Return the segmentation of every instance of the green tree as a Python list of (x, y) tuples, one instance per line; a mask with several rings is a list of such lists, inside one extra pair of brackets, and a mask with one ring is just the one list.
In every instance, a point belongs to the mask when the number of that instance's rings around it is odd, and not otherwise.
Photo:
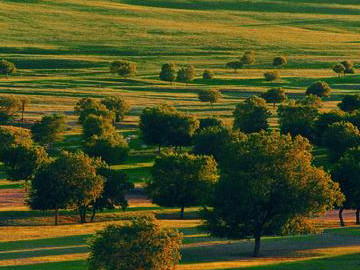
[(18, 127), (6, 126), (0, 126), (0, 161), (4, 161), (3, 160), (5, 153), (9, 148), (21, 145), (28, 147), (32, 145), (33, 143), (30, 131), (27, 129), (22, 128)]
[[(215, 236), (244, 239), (253, 237), (255, 241), (253, 256), (260, 256), (261, 237), (265, 235), (275, 235), (291, 231), (295, 233), (305, 232), (291, 227), (299, 221), (318, 213), (323, 213), (336, 203), (340, 204), (343, 199), (338, 184), (333, 182), (328, 174), (323, 170), (312, 165), (311, 146), (307, 140), (300, 136), (294, 139), (289, 135), (281, 135), (276, 132), (269, 133), (261, 132), (247, 135), (229, 144), (226, 149), (227, 156), (221, 162), (220, 179), (216, 187), (210, 208), (204, 211), (203, 216), (205, 220), (203, 228)], [(307, 232), (312, 229), (311, 226), (303, 228)]]
[(31, 99), (30, 98), (26, 96), (23, 96), (19, 98), (21, 105), (21, 120), (24, 121), (24, 113), (27, 106), (31, 103)]
[(199, 129), (196, 131), (198, 131), (205, 128), (210, 127), (223, 127), (223, 123), (221, 119), (214, 117), (209, 117), (205, 118), (199, 119)]
[(177, 75), (177, 81), (186, 83), (187, 84), (192, 81), (194, 80), (195, 76), (195, 69), (193, 65), (189, 65), (185, 68), (182, 68), (178, 70)]
[(327, 83), (322, 81), (319, 81), (312, 84), (312, 85), (308, 87), (306, 91), (306, 95), (311, 95), (309, 94), (315, 95), (319, 97), (329, 97), (331, 90), (331, 89)]
[(221, 94), (219, 90), (217, 89), (205, 89), (203, 90), (199, 90), (198, 95), (199, 100), (202, 102), (209, 102), (213, 108), (213, 103), (217, 103), (220, 98), (221, 98)]
[(174, 82), (176, 79), (177, 73), (176, 69), (176, 65), (172, 63), (165, 63), (167, 64), (163, 64), (161, 69), (160, 74), (159, 76), (162, 81)]
[(360, 224), (360, 162), (360, 146), (349, 150), (345, 152), (344, 156), (336, 163), (332, 170), (332, 176), (334, 180), (339, 183), (341, 189), (344, 194), (346, 199), (343, 205), (339, 210), (339, 217), (341, 226), (345, 226), (342, 214), (344, 209), (356, 209), (356, 224)]
[(334, 111), (320, 113), (315, 121), (314, 126), (315, 127), (317, 144), (322, 145), (322, 140), (321, 142), (322, 135), (329, 127), (331, 125), (337, 122), (345, 121), (345, 113), (339, 110), (332, 110)]
[(202, 75), (203, 79), (205, 80), (209, 80), (214, 79), (215, 74), (214, 73), (212, 70), (204, 70), (203, 74)]
[(337, 122), (330, 125), (327, 130), (326, 129), (322, 135), (322, 144), (329, 149), (330, 153), (330, 157), (333, 161), (337, 161), (341, 157), (342, 157), (346, 150), (355, 147), (360, 146), (360, 133), (359, 129), (349, 122)]
[(228, 62), (226, 65), (227, 68), (233, 69), (236, 74), (237, 70), (242, 68), (243, 67), (243, 63), (240, 61), (230, 61), (232, 62)]
[(18, 116), (17, 113), (20, 109), (21, 107), (21, 103), (19, 98), (15, 96), (4, 96), (0, 97), (0, 122), (6, 123), (11, 120)]
[(286, 97), (285, 90), (281, 88), (273, 88), (271, 89), (270, 89), (266, 92), (262, 94), (261, 95), (262, 98), (266, 100), (267, 103), (273, 103), (274, 108), (275, 106), (275, 104), (284, 102), (286, 99)]
[(100, 102), (107, 107), (107, 109), (115, 114), (115, 121), (118, 122), (124, 119), (125, 114), (130, 110), (130, 106), (129, 105), (124, 99), (119, 96), (108, 96)]
[(346, 61), (342, 61), (341, 63), (345, 68), (344, 75), (347, 74), (354, 74), (355, 72), (354, 66), (353, 62), (349, 60), (344, 60)]
[(323, 106), (323, 102), (321, 98), (315, 95), (309, 94), (310, 95), (306, 95), (304, 98), (297, 100), (296, 99), (296, 104), (301, 106), (305, 106), (312, 107), (316, 109), (321, 109)]
[(132, 220), (130, 224), (126, 224), (122, 226), (118, 225), (109, 225), (104, 229), (97, 232), (90, 242), (89, 270), (119, 270), (130, 269), (157, 270), (165, 270), (174, 269), (180, 259), (180, 250), (182, 235), (177, 230), (169, 229), (163, 229), (155, 223), (154, 217), (137, 217)]
[(16, 72), (16, 68), (14, 64), (10, 62), (3, 59), (1, 60), (0, 61), (0, 74), (5, 75), (7, 79), (8, 77), (8, 75)]
[(128, 157), (129, 149), (128, 145), (121, 135), (116, 132), (112, 133), (99, 136), (95, 135), (86, 140), (84, 147), (87, 154), (92, 157), (99, 157), (107, 163), (111, 165), (118, 164), (125, 161)]
[(107, 118), (113, 121), (115, 114), (111, 111), (108, 110), (105, 105), (101, 104), (100, 101), (90, 98), (81, 98), (76, 104), (74, 109), (75, 113), (79, 116), (78, 123), (83, 124), (87, 117), (92, 114), (93, 115), (100, 116), (104, 118)]
[(279, 57), (275, 57), (273, 60), (272, 66), (273, 65), (275, 67), (282, 67), (286, 65), (287, 64), (287, 60), (286, 57), (282, 56), (277, 56)]
[(114, 134), (116, 131), (113, 125), (112, 124), (112, 120), (108, 118), (105, 118), (101, 116), (94, 115), (90, 114), (85, 120), (82, 126), (83, 128), (83, 138), (88, 141), (91, 137), (96, 136), (100, 137), (105, 136), (109, 134)]
[(119, 60), (121, 61), (113, 61), (110, 66), (110, 71), (111, 73), (115, 73), (121, 76), (126, 78), (132, 76), (134, 76), (136, 73), (136, 64), (132, 62), (123, 60)]
[(341, 64), (336, 64), (332, 69), (337, 75), (338, 73), (338, 77), (341, 77), (339, 76), (344, 75), (345, 71), (345, 67)]
[(56, 114), (52, 114), (54, 115), (43, 116), (41, 120), (33, 125), (31, 128), (31, 130), (34, 141), (39, 143), (42, 145), (50, 145), (54, 143), (63, 139), (63, 134), (66, 128), (65, 116)]
[(347, 112), (352, 112), (360, 109), (360, 94), (357, 94), (353, 95), (348, 95), (344, 96), (341, 102), (337, 105), (342, 111)]
[(256, 62), (255, 55), (253, 51), (246, 51), (243, 55), (240, 60), (241, 61), (243, 65), (251, 65), (255, 63)]
[(248, 98), (242, 103), (237, 104), (234, 112), (233, 113), (234, 118), (233, 127), (235, 129), (240, 129), (240, 131), (247, 133), (258, 132), (261, 130), (267, 130), (269, 126), (268, 123), (268, 119), (271, 114), (266, 105), (265, 100), (257, 96), (253, 96)]
[(167, 154), (163, 154), (156, 159), (151, 171), (152, 178), (147, 182), (146, 190), (150, 197), (153, 203), (167, 207), (181, 207), (180, 218), (184, 219), (184, 208), (192, 206), (204, 205), (207, 201), (217, 179), (217, 165), (214, 159), (208, 156), (197, 156), (186, 153), (171, 153)]
[(264, 75), (264, 79), (267, 81), (275, 81), (280, 79), (280, 73), (277, 71), (267, 71), (269, 72), (265, 72)]

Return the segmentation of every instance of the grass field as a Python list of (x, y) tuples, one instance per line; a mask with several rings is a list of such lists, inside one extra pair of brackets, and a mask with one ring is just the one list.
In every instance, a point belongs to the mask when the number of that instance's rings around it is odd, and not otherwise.
[[(0, 57), (15, 63), (19, 71), (8, 78), (0, 77), (0, 95), (28, 95), (32, 101), (25, 114), (25, 118), (35, 120), (46, 114), (56, 112), (66, 114), (69, 128), (64, 141), (56, 145), (65, 149), (79, 146), (81, 130), (73, 111), (74, 105), (80, 97), (102, 98), (107, 95), (122, 95), (133, 108), (118, 129), (126, 135), (137, 134), (138, 116), (144, 107), (165, 103), (199, 117), (218, 116), (227, 124), (231, 126), (233, 109), (238, 101), (276, 86), (283, 87), (291, 98), (303, 98), (306, 87), (316, 80), (326, 80), (333, 90), (330, 98), (325, 99), (323, 110), (333, 110), (344, 95), (360, 92), (360, 74), (337, 78), (330, 68), (339, 61), (350, 60), (360, 64), (360, 3), (356, 0), (105, 0), (1, 0), (0, 5)], [(360, 269), (360, 229), (354, 225), (352, 212), (346, 216), (348, 228), (337, 228), (336, 216), (320, 218), (319, 224), (327, 229), (324, 234), (318, 235), (283, 237), (269, 237), (264, 240), (263, 258), (251, 259), (252, 240), (237, 241), (212, 238), (196, 229), (200, 222), (197, 215), (198, 208), (186, 209), (186, 220), (178, 220), (178, 210), (161, 208), (138, 196), (130, 196), (130, 207), (125, 213), (118, 210), (100, 213), (96, 223), (78, 225), (72, 211), (61, 211), (61, 226), (52, 226), (52, 213), (31, 211), (24, 206), (24, 183), (8, 181), (0, 166), (0, 269), (86, 270), (87, 244), (90, 235), (110, 222), (121, 223), (132, 215), (155, 213), (162, 226), (178, 228), (185, 234), (180, 270), (241, 269), (317, 270)], [(142, 145), (142, 141), (136, 140), (131, 143), (132, 152), (128, 161), (113, 168), (126, 171), (139, 189), (147, 178), (155, 156), (153, 148)], [(179, 66), (193, 64), (197, 71), (197, 78), (188, 85), (180, 83), (170, 84), (158, 80), (161, 64), (174, 61)], [(121, 59), (129, 60), (137, 63), (138, 75), (134, 78), (124, 79), (108, 73), (109, 62)], [(281, 70), (281, 80), (271, 83), (263, 81), (263, 73), (271, 68), (273, 56), (285, 55), (290, 63)], [(225, 68), (225, 63), (240, 57), (248, 49), (256, 53), (256, 64), (244, 68), (235, 73)], [(219, 88), (222, 93), (220, 102), (211, 106), (198, 101), (197, 91), (209, 88)], [(208, 81), (201, 79), (203, 69), (212, 69), (216, 75), (215, 79)], [(270, 120), (273, 127), (278, 127), (275, 109), (271, 108), (274, 114)], [(317, 157), (323, 155), (322, 149), (315, 149)]]

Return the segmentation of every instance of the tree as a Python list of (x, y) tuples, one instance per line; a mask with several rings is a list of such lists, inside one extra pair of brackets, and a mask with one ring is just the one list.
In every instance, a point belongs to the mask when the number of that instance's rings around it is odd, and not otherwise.
[(113, 61), (110, 66), (110, 71), (111, 73), (115, 73), (126, 78), (130, 76), (134, 76), (136, 73), (136, 64), (132, 62), (123, 60), (119, 60), (121, 61)]
[(315, 140), (315, 131), (314, 124), (319, 112), (317, 108), (312, 106), (307, 106), (297, 103), (291, 100), (286, 104), (278, 106), (278, 111), (280, 130), (282, 134), (286, 134), (290, 133), (294, 137), (298, 135), (305, 137), (311, 141)]
[(32, 136), (34, 140), (42, 145), (50, 145), (58, 141), (62, 140), (63, 136), (63, 132), (64, 132), (66, 127), (65, 116), (56, 114), (52, 114), (54, 115), (43, 116), (41, 120), (33, 125), (31, 128)]
[(113, 125), (112, 124), (112, 120), (108, 118), (105, 118), (101, 116), (94, 115), (90, 114), (85, 120), (82, 126), (83, 126), (83, 137), (85, 140), (89, 140), (92, 136), (96, 136), (100, 137), (115, 133), (116, 131)]
[(28, 147), (30, 147), (33, 143), (32, 139), (31, 134), (27, 129), (17, 127), (5, 126), (0, 126), (0, 161), (4, 161), (3, 160), (5, 153), (9, 148), (21, 145)]
[(124, 99), (119, 96), (108, 96), (100, 102), (110, 111), (114, 113), (115, 113), (115, 121), (118, 122), (124, 119), (125, 114), (130, 110), (130, 106), (129, 105)]
[(104, 229), (97, 232), (90, 242), (89, 269), (94, 270), (100, 269), (105, 270), (139, 269), (148, 270), (163, 270), (174, 269), (180, 259), (180, 250), (182, 235), (177, 230), (169, 229), (163, 229), (155, 223), (154, 217), (136, 217), (132, 219), (131, 224), (126, 224), (122, 226), (118, 225), (109, 225)]
[(92, 114), (93, 115), (100, 116), (104, 118), (106, 118), (112, 121), (113, 121), (115, 114), (111, 111), (108, 110), (105, 105), (101, 104), (98, 100), (95, 100), (91, 98), (81, 98), (76, 104), (74, 109), (75, 113), (79, 116), (78, 123), (83, 124), (87, 117)]
[(267, 130), (269, 125), (268, 124), (268, 119), (271, 114), (266, 105), (265, 100), (257, 96), (253, 96), (248, 98), (242, 103), (237, 104), (234, 112), (233, 113), (234, 118), (233, 127), (235, 129), (240, 129), (240, 131), (247, 133), (258, 132), (261, 130)]
[(11, 120), (13, 120), (16, 116), (17, 118), (17, 113), (20, 109), (21, 107), (21, 103), (19, 98), (15, 96), (4, 96), (0, 97), (0, 122), (6, 123)]
[(24, 121), (24, 113), (27, 106), (31, 103), (31, 99), (29, 97), (23, 96), (19, 98), (21, 105), (21, 120)]
[(262, 94), (261, 95), (262, 98), (266, 100), (267, 103), (273, 103), (274, 108), (276, 103), (281, 103), (286, 100), (286, 97), (285, 90), (281, 88), (273, 88)]
[(167, 63), (162, 65), (161, 71), (159, 76), (161, 80), (170, 82), (174, 82), (176, 79), (177, 72), (176, 69), (176, 65), (172, 63)]
[(102, 135), (99, 136), (95, 135), (89, 138), (85, 143), (84, 147), (87, 154), (92, 157), (99, 157), (107, 163), (111, 165), (116, 164), (123, 162), (127, 159), (129, 151), (128, 145), (121, 135), (116, 132), (108, 134)]
[(355, 147), (360, 146), (360, 133), (359, 129), (349, 122), (337, 122), (330, 125), (327, 130), (326, 129), (322, 135), (322, 144), (329, 149), (330, 153), (330, 157), (333, 161), (337, 161), (341, 157), (342, 157), (346, 150)]
[(247, 135), (229, 144), (226, 149), (226, 156), (220, 163), (220, 179), (216, 186), (212, 201), (209, 208), (203, 212), (204, 223), (203, 228), (215, 236), (226, 237), (240, 239), (253, 237), (255, 241), (253, 256), (260, 256), (261, 236), (280, 234), (290, 230), (296, 233), (301, 233), (312, 229), (310, 225), (305, 231), (299, 231), (293, 225), (315, 214), (324, 212), (336, 204), (340, 204), (343, 199), (338, 184), (333, 182), (328, 174), (323, 170), (312, 165), (311, 146), (308, 141), (300, 136), (293, 139), (290, 135), (281, 135), (276, 132), (269, 133), (261, 132)]
[(206, 203), (208, 198), (217, 179), (217, 166), (215, 161), (212, 157), (206, 156), (197, 156), (186, 153), (171, 153), (167, 154), (164, 154), (156, 159), (151, 171), (152, 176), (147, 184), (146, 189), (153, 203), (167, 207), (181, 207), (180, 218), (183, 219), (184, 215), (184, 208), (186, 207), (202, 205)]
[(282, 56), (277, 56), (279, 57), (275, 57), (273, 60), (272, 66), (273, 65), (275, 67), (282, 67), (286, 65), (287, 64), (287, 60), (286, 57)]
[(341, 102), (337, 105), (342, 111), (347, 112), (352, 112), (360, 109), (360, 94), (357, 94), (353, 95), (348, 95), (344, 96)]
[(103, 209), (114, 209), (119, 206), (125, 211), (128, 206), (128, 203), (125, 197), (126, 193), (133, 188), (134, 188), (134, 184), (130, 182), (127, 175), (121, 171), (117, 170), (112, 170), (107, 167), (103, 167), (98, 170), (98, 174), (102, 175), (105, 179), (104, 186), (103, 190), (100, 196), (93, 202), (92, 207), (92, 215), (90, 221), (93, 222), (97, 211), (103, 211)]
[(322, 81), (319, 81), (312, 84), (312, 85), (308, 87), (306, 91), (306, 95), (311, 95), (309, 94), (315, 95), (319, 97), (329, 97), (331, 90), (331, 89), (327, 83)]
[(255, 55), (253, 51), (246, 51), (242, 57), (240, 58), (242, 59), (240, 59), (243, 65), (251, 65), (255, 63), (256, 62), (255, 57)]
[(314, 123), (314, 128), (315, 126), (317, 144), (322, 145), (322, 140), (321, 142), (322, 135), (329, 127), (331, 125), (337, 122), (346, 121), (344, 112), (338, 110), (334, 110), (329, 112), (320, 113)]
[(14, 64), (10, 62), (3, 59), (1, 60), (0, 61), (0, 74), (5, 75), (7, 79), (8, 77), (8, 75), (16, 72), (16, 68)]
[(227, 68), (233, 69), (236, 74), (237, 70), (242, 68), (243, 67), (243, 63), (240, 61), (230, 61), (232, 62), (228, 62), (226, 65)]
[(195, 69), (193, 65), (189, 65), (185, 68), (182, 68), (178, 70), (177, 75), (177, 81), (181, 82), (185, 82), (187, 84), (193, 80), (194, 80), (195, 76)]
[(9, 179), (14, 181), (25, 180), (25, 181), (32, 180), (36, 173), (42, 165), (48, 162), (48, 156), (44, 148), (39, 146), (32, 146), (16, 145), (6, 149), (4, 152), (3, 161), (6, 173), (8, 175)]
[(214, 75), (215, 76), (213, 71), (211, 70), (205, 70), (202, 75), (203, 79), (205, 80), (209, 80), (214, 79)]
[(359, 164), (360, 156), (360, 146), (349, 150), (345, 152), (344, 156), (337, 162), (333, 168), (331, 173), (334, 180), (339, 183), (341, 189), (344, 194), (346, 199), (343, 205), (339, 210), (339, 217), (341, 226), (345, 225), (343, 220), (342, 213), (344, 209), (356, 209), (356, 224), (360, 224), (360, 162)]
[(198, 95), (199, 100), (202, 102), (209, 102), (213, 108), (213, 103), (217, 103), (221, 96), (221, 95), (220, 91), (216, 89), (206, 89), (202, 90), (199, 90)]
[(199, 120), (199, 129), (196, 131), (198, 131), (205, 128), (210, 127), (223, 127), (223, 123), (221, 119), (209, 117), (205, 118), (203, 118)]
[(353, 62), (349, 60), (344, 60), (346, 61), (342, 61), (341, 63), (345, 68), (344, 75), (347, 74), (354, 74), (355, 72), (354, 66)]
[(305, 106), (312, 107), (316, 109), (321, 109), (323, 106), (322, 102), (323, 103), (321, 98), (315, 95), (309, 94), (310, 95), (306, 95), (305, 98), (304, 98), (297, 100), (296, 99), (296, 104), (303, 106)]
[(338, 78), (339, 77), (345, 73), (345, 67), (341, 64), (337, 64), (333, 67), (333, 71), (338, 74)]
[(268, 81), (275, 81), (280, 79), (280, 73), (277, 71), (268, 71), (270, 72), (265, 72), (264, 75), (265, 80)]

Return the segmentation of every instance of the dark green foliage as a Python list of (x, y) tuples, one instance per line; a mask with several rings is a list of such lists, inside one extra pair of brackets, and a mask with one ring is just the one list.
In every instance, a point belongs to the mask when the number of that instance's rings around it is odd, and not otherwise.
[(48, 161), (48, 156), (44, 148), (39, 146), (32, 146), (16, 145), (6, 149), (4, 152), (3, 159), (5, 170), (10, 180), (18, 181), (19, 180), (31, 180), (35, 175), (38, 169), (44, 164)]
[(354, 66), (353, 62), (349, 60), (344, 60), (346, 61), (342, 61), (341, 64), (342, 65), (343, 65), (345, 69), (344, 74), (344, 75), (347, 74), (354, 74), (355, 72)]
[(42, 117), (41, 121), (34, 124), (31, 128), (32, 136), (35, 142), (37, 142), (43, 145), (48, 145), (56, 142), (62, 140), (63, 136), (63, 132), (64, 132), (66, 127), (65, 116), (61, 115), (54, 114), (52, 115)]
[(216, 89), (206, 89), (202, 90), (199, 90), (198, 95), (200, 101), (203, 102), (208, 102), (212, 105), (218, 101), (220, 99), (221, 95), (220, 91)]
[(359, 129), (349, 122), (337, 122), (330, 125), (327, 130), (326, 129), (322, 135), (322, 144), (329, 149), (331, 160), (335, 161), (342, 157), (346, 150), (355, 147), (360, 146), (360, 133)]
[(14, 64), (10, 62), (3, 59), (1, 60), (0, 61), (0, 74), (5, 75), (7, 77), (8, 75), (16, 72), (16, 68)]
[(15, 96), (4, 96), (0, 97), (0, 123), (6, 123), (12, 120), (16, 117), (18, 116), (17, 113), (21, 108), (21, 102), (19, 98)]
[(337, 64), (332, 68), (334, 72), (338, 74), (339, 77), (345, 73), (345, 67), (341, 64)]
[(132, 62), (123, 60), (119, 60), (121, 61), (113, 61), (110, 66), (110, 71), (111, 73), (115, 73), (126, 78), (130, 76), (134, 76), (136, 73), (136, 64)]
[(321, 144), (321, 138), (323, 133), (328, 129), (330, 125), (335, 124), (333, 123), (344, 121), (346, 116), (342, 111), (336, 110), (334, 111), (326, 112), (319, 114), (319, 115), (314, 124), (316, 133), (317, 141), (318, 144)]
[(265, 100), (257, 96), (252, 96), (244, 101), (243, 103), (238, 103), (233, 114), (234, 118), (233, 127), (234, 129), (238, 129), (243, 132), (248, 133), (258, 132), (262, 130), (267, 130), (269, 126), (268, 123), (268, 119), (271, 114), (266, 105)]
[(129, 105), (124, 99), (119, 96), (108, 96), (100, 102), (107, 107), (107, 109), (115, 114), (115, 121), (118, 122), (124, 119), (125, 114), (130, 110), (130, 106)]
[(217, 179), (217, 166), (215, 161), (212, 157), (206, 156), (197, 156), (186, 153), (181, 154), (177, 153), (171, 153), (167, 154), (164, 154), (156, 159), (151, 172), (152, 176), (151, 180), (147, 184), (146, 189), (153, 203), (155, 203), (161, 206), (172, 207), (181, 207), (181, 218), (183, 218), (184, 210), (185, 207), (202, 205), (206, 203), (212, 191), (213, 186)]
[(199, 130), (209, 127), (223, 127), (223, 121), (222, 123), (221, 119), (208, 117), (206, 118), (199, 119)]
[(219, 161), (223, 153), (226, 143), (230, 142), (232, 137), (231, 135), (231, 131), (224, 127), (216, 126), (211, 126), (209, 127), (201, 128), (194, 137), (194, 146), (193, 150), (194, 154), (199, 155), (206, 155), (213, 156), (216, 161)]
[(326, 82), (320, 81), (313, 83), (312, 85), (308, 87), (306, 91), (306, 95), (315, 95), (319, 97), (329, 97), (331, 90), (329, 86)]
[(342, 111), (349, 112), (355, 111), (360, 109), (360, 94), (355, 94), (357, 95), (348, 95), (344, 96), (342, 100), (338, 105), (338, 106)]
[(278, 114), (279, 118), (280, 130), (282, 134), (286, 134), (290, 133), (294, 137), (298, 135), (305, 137), (311, 141), (314, 141), (315, 137), (315, 129), (314, 127), (315, 121), (318, 115), (318, 109), (313, 106), (307, 106), (290, 101), (287, 105), (280, 105), (278, 108)]
[(105, 209), (114, 209), (119, 206), (125, 211), (128, 206), (128, 203), (125, 197), (126, 193), (134, 187), (134, 186), (129, 180), (127, 175), (121, 171), (112, 170), (108, 168), (103, 167), (98, 170), (98, 174), (99, 174), (105, 178), (104, 187), (102, 192), (100, 196), (92, 205), (92, 214), (91, 221), (94, 221), (95, 215), (97, 211), (101, 211)]
[(214, 79), (215, 75), (213, 71), (211, 70), (205, 70), (202, 75), (203, 79), (205, 80), (209, 80)]
[(280, 73), (277, 71), (269, 71), (264, 73), (264, 77), (266, 81), (275, 81), (280, 79)]
[(0, 161), (2, 161), (5, 154), (5, 151), (12, 147), (19, 146), (17, 145), (22, 145), (28, 147), (30, 147), (33, 143), (29, 130), (22, 128), (7, 126), (0, 126)]
[(286, 57), (282, 56), (277, 56), (279, 57), (275, 57), (273, 60), (273, 63), (272, 63), (274, 67), (282, 67), (286, 65), (287, 64), (287, 60)]
[(167, 64), (163, 64), (161, 69), (159, 77), (160, 77), (160, 80), (171, 82), (175, 81), (176, 79), (177, 73), (176, 69), (176, 65), (172, 63), (165, 63)]
[(296, 104), (304, 106), (312, 107), (316, 109), (318, 109), (322, 108), (323, 104), (322, 99), (319, 97), (315, 95), (309, 94), (310, 95), (306, 95), (305, 98), (304, 98), (297, 100), (296, 99)]
[(240, 61), (230, 61), (232, 62), (228, 62), (226, 65), (227, 68), (230, 68), (234, 70), (234, 72), (237, 72), (237, 70), (242, 68), (243, 67), (243, 63)]
[(177, 75), (177, 81), (187, 83), (191, 82), (195, 77), (195, 69), (193, 65), (189, 65), (185, 68), (182, 68), (178, 70)]
[(112, 123), (111, 119), (102, 117), (103, 116), (92, 115), (92, 114), (88, 116), (87, 117), (83, 123), (83, 138), (86, 140), (90, 139), (92, 136), (96, 136), (100, 137), (105, 136), (109, 134), (113, 134), (115, 131), (115, 129)]
[(337, 184), (331, 181), (330, 177), (324, 170), (312, 166), (311, 146), (307, 140), (299, 136), (294, 139), (289, 135), (281, 135), (275, 132), (271, 133), (262, 132), (240, 137), (226, 146), (226, 155), (221, 162), (221, 175), (212, 200), (211, 207), (204, 211), (205, 222), (203, 228), (215, 236), (234, 238), (255, 238), (254, 256), (259, 256), (261, 239), (262, 235), (272, 235), (290, 231), (300, 233), (297, 229), (303, 227), (298, 225), (292, 230), (288, 229), (298, 222), (317, 213), (323, 213), (337, 203), (341, 203), (343, 197)]
[(281, 103), (286, 100), (286, 97), (285, 90), (281, 88), (274, 88), (270, 89), (266, 92), (262, 94), (261, 95), (262, 98), (266, 100), (267, 103), (273, 103), (274, 106), (274, 108), (276, 103)]
[(153, 217), (135, 217), (130, 224), (126, 224), (122, 226), (118, 225), (108, 225), (105, 229), (98, 231), (89, 243), (90, 253), (88, 261), (90, 270), (155, 270), (167, 270), (174, 269), (180, 259), (180, 248), (182, 236), (177, 230), (169, 229), (163, 229), (158, 225)]
[(89, 115), (94, 115), (99, 116), (110, 119), (112, 121), (114, 118), (114, 114), (113, 112), (108, 110), (105, 105), (102, 104), (97, 100), (90, 98), (81, 98), (76, 104), (74, 110), (77, 115), (79, 115), (79, 124), (83, 124), (86, 119)]
[(116, 132), (99, 136), (95, 135), (85, 141), (85, 151), (89, 156), (94, 157), (99, 157), (107, 163), (111, 165), (116, 164), (123, 162), (127, 159), (129, 151), (128, 145), (121, 135)]

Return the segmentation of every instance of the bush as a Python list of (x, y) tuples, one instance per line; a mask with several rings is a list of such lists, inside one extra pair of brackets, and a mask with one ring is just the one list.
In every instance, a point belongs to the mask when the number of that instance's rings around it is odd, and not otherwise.
[(10, 62), (3, 59), (3, 60), (0, 61), (0, 74), (2, 74), (6, 76), (7, 78), (8, 76), (8, 75), (16, 72), (16, 68), (14, 64)]
[(272, 81), (279, 80), (280, 78), (280, 73), (277, 71), (268, 71), (270, 72), (265, 72), (264, 75), (265, 80), (268, 81)]
[(275, 57), (273, 60), (273, 66), (276, 67), (281, 67), (287, 64), (287, 59), (283, 56), (278, 56), (280, 57)]
[(204, 80), (210, 80), (214, 78), (214, 76), (215, 76), (213, 71), (211, 70), (206, 70), (204, 71), (202, 76)]
[(306, 95), (315, 95), (319, 97), (329, 97), (331, 90), (331, 89), (327, 83), (322, 81), (319, 81), (312, 84), (312, 85), (307, 88)]

